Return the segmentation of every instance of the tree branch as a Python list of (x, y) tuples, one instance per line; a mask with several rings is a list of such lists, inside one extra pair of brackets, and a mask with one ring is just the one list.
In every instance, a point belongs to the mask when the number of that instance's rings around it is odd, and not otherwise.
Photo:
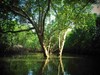
[(43, 23), (43, 27), (44, 25), (45, 19), (48, 12), (50, 8), (51, 0), (48, 0), (48, 4), (46, 5), (48, 5), (46, 10), (45, 11), (43, 15), (43, 20), (42, 18)]
[(35, 21), (31, 19), (29, 15), (22, 9), (20, 9), (20, 8), (13, 5), (14, 6), (10, 6), (11, 11), (12, 11), (17, 14), (29, 20), (29, 22), (33, 25), (35, 30), (37, 31), (37, 27)]
[(12, 12), (21, 16), (25, 18), (26, 18), (26, 16), (19, 12), (15, 10), (11, 9)]
[(35, 28), (34, 27), (27, 29), (22, 29), (24, 30), (20, 29), (22, 30), (10, 31), (4, 31), (0, 32), (1, 33), (17, 33), (22, 32), (29, 31)]

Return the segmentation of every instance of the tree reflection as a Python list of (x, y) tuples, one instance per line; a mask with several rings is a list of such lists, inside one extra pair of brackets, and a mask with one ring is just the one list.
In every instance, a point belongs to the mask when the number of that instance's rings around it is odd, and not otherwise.
[(62, 57), (59, 57), (59, 62), (58, 71), (58, 75), (71, 75), (69, 74), (65, 71), (64, 66), (62, 59)]
[(58, 75), (60, 75), (60, 71), (61, 73), (62, 74), (64, 75), (64, 67), (61, 56), (59, 59), (58, 73)]
[(49, 58), (47, 58), (44, 63), (44, 65), (42, 69), (42, 73), (47, 65), (48, 67), (49, 62)]
[(42, 75), (71, 75), (66, 72), (68, 71), (65, 71), (64, 66), (62, 59), (62, 57), (58, 58), (60, 59), (56, 58), (47, 58), (45, 61), (43, 67), (42, 65), (42, 69), (41, 72), (42, 70)]
[[(57, 60), (51, 58), (47, 58), (47, 59), (46, 58), (42, 66), (41, 66), (41, 68), (39, 72), (40, 72), (39, 75), (56, 75), (57, 74), (57, 64), (58, 64)], [(40, 71), (41, 71), (41, 72)], [(40, 74), (41, 73), (41, 74)]]

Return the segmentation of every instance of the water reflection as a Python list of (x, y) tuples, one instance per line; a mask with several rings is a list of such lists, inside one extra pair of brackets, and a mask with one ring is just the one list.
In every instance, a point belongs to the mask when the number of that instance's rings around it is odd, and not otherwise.
[(68, 57), (64, 58), (56, 58), (42, 59), (32, 58), (28, 59), (30, 58), (23, 59), (25, 57), (20, 58), (22, 59), (17, 58), (14, 58), (14, 61), (13, 59), (7, 60), (6, 59), (0, 60), (0, 75), (99, 75), (96, 73), (100, 72), (96, 70), (97, 68), (95, 67), (98, 67), (98, 63), (99, 64), (96, 59), (90, 58), (66, 58)]
[(64, 65), (62, 61), (62, 57), (58, 58), (60, 59), (51, 59), (53, 58), (46, 59), (42, 70), (42, 74), (45, 75), (72, 75), (70, 74), (64, 69)]
[[(64, 69), (64, 65), (62, 61), (62, 57), (60, 57), (59, 60), (60, 64), (59, 62), (59, 66), (61, 67), (62, 74), (65, 75), (71, 75)], [(59, 73), (58, 75), (60, 75)]]
[(49, 59), (46, 59), (42, 68), (42, 75), (57, 75), (57, 69), (58, 63), (57, 59), (51, 59), (53, 58)]

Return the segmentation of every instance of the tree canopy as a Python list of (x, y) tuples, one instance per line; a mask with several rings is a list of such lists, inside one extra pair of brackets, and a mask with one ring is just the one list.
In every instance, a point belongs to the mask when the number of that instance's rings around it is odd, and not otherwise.
[[(0, 39), (2, 35), (3, 36), (4, 33), (15, 33), (19, 32), (30, 31), (31, 29), (30, 35), (33, 35), (37, 37), (40, 44), (45, 57), (49, 57), (50, 55), (51, 54), (57, 50), (57, 51), (62, 53), (65, 44), (66, 45), (69, 47), (75, 47), (73, 46), (79, 47), (78, 45), (79, 43), (83, 44), (81, 46), (82, 48), (86, 46), (83, 46), (87, 43), (86, 41), (90, 42), (92, 39), (95, 33), (95, 28), (96, 28), (95, 24), (96, 15), (91, 13), (92, 6), (92, 3), (98, 3), (98, 0), (60, 0), (53, 0), (55, 1), (49, 0), (11, 0), (1, 0), (0, 3), (0, 19), (1, 23), (0, 28), (1, 33), (0, 34)], [(22, 38), (24, 38), (25, 37), (21, 37), (20, 34), (18, 35)], [(19, 25), (19, 29), (16, 30), (16, 27), (17, 29)], [(90, 44), (89, 42), (88, 47)], [(23, 26), (24, 24), (25, 26), (25, 27)], [(73, 41), (73, 45), (72, 43)], [(35, 32), (35, 35), (34, 34)]]

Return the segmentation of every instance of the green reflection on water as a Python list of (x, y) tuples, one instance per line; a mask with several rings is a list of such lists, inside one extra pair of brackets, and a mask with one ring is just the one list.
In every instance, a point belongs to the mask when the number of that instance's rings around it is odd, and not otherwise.
[[(85, 60), (82, 58), (63, 56), (62, 58), (58, 58), (57, 56), (52, 56), (52, 57), (48, 59), (44, 59), (42, 54), (31, 54), (27, 55), (17, 56), (9, 57), (1, 58), (0, 63), (0, 75), (2, 74), (3, 75), (81, 75), (79, 74), (84, 75), (80, 73), (85, 71), (86, 73), (86, 75), (87, 75), (88, 71), (87, 73), (87, 68), (88, 67), (86, 67), (89, 63), (91, 67), (92, 64), (90, 64), (91, 60), (90, 62), (86, 62), (86, 58)], [(77, 71), (81, 69), (79, 68), (84, 68), (80, 70), (82, 70), (81, 72)], [(85, 68), (86, 70), (83, 69)], [(91, 72), (90, 68), (89, 69)], [(90, 75), (90, 72), (89, 73)]]

